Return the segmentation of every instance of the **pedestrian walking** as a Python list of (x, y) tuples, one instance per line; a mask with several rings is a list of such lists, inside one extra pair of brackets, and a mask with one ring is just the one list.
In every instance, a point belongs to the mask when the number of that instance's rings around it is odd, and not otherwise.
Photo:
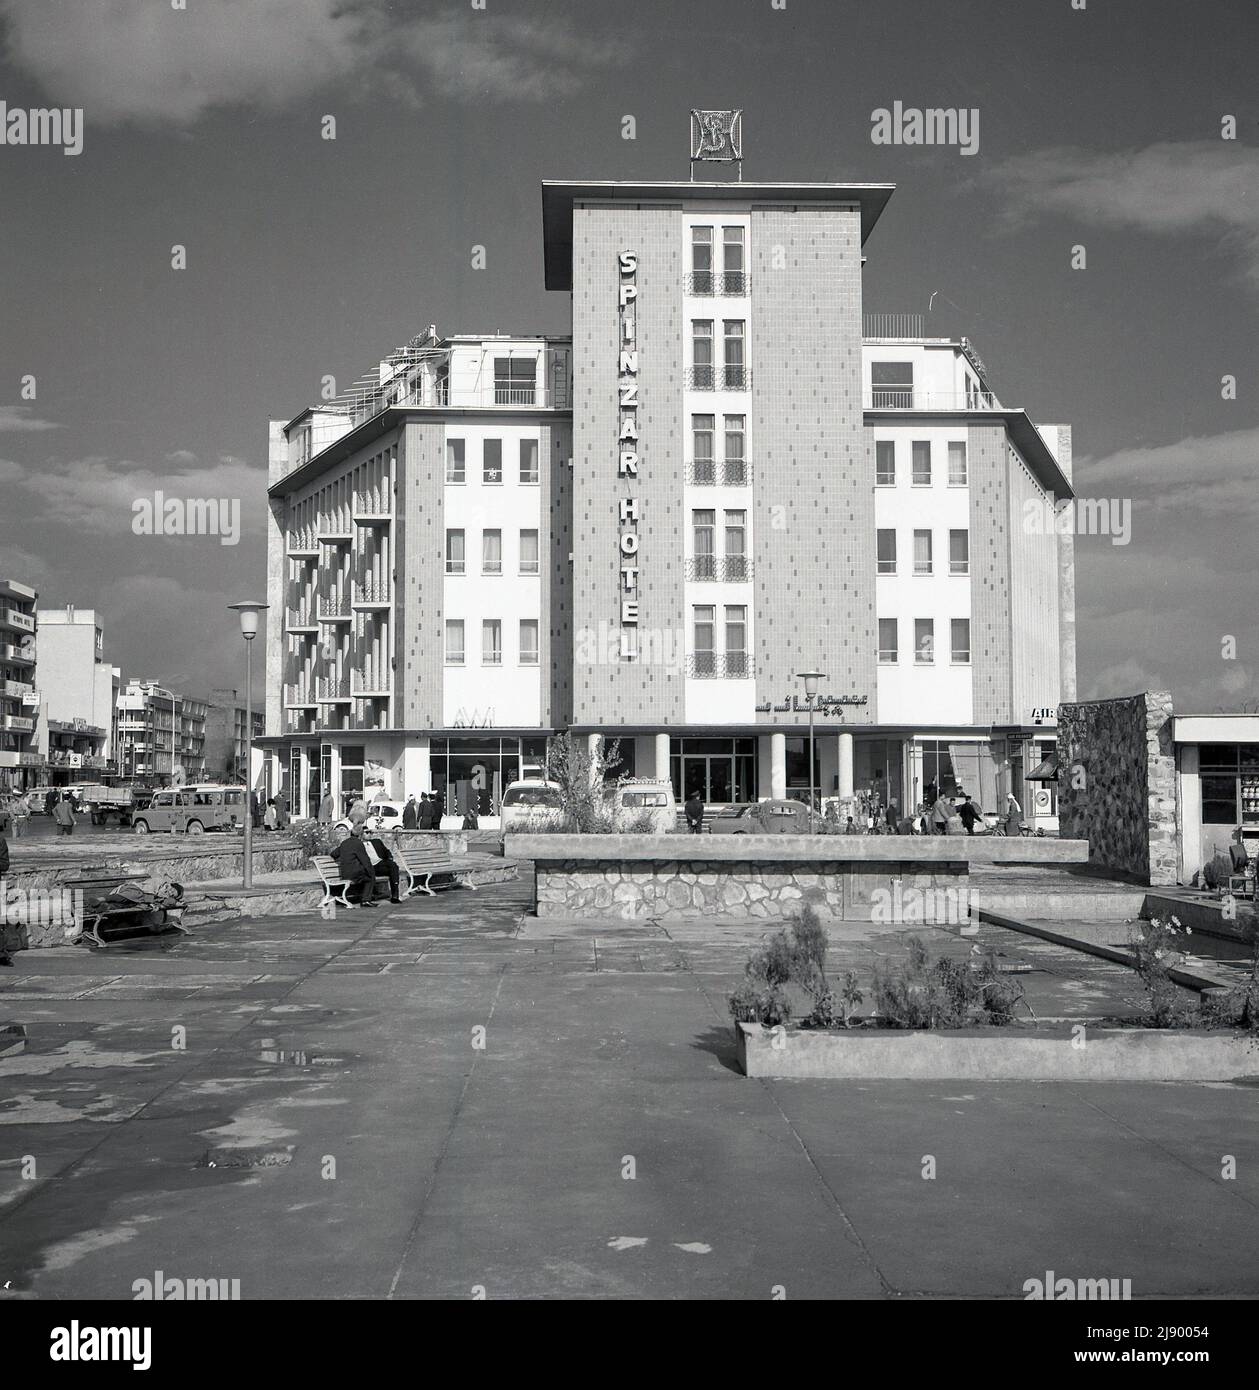
[(933, 805), (931, 816), (931, 822), (933, 833), (943, 835), (948, 834), (948, 823), (954, 812), (953, 804), (945, 794), (941, 793)]
[(402, 818), (402, 828), (408, 830), (413, 830), (419, 828), (419, 807), (413, 793), (408, 799), (404, 807)]
[(1012, 792), (1007, 793), (1005, 819), (1005, 833), (1007, 837), (1017, 837), (1021, 834), (1022, 824), (1022, 812), (1019, 804)]
[(13, 834), (15, 839), (21, 837), (27, 831), (31, 811), (29, 797), (24, 793), (19, 793), (13, 800), (11, 808), (13, 817)]
[(979, 810), (969, 795), (959, 790), (960, 803), (957, 808), (957, 813), (962, 822), (967, 835), (974, 836), (974, 827), (979, 817)]
[(59, 798), (60, 794), (55, 788), (49, 788), (44, 797), (44, 815), (51, 816)]
[(72, 835), (76, 822), (72, 804), (68, 796), (59, 797), (53, 809), (53, 818), (58, 827), (59, 835)]

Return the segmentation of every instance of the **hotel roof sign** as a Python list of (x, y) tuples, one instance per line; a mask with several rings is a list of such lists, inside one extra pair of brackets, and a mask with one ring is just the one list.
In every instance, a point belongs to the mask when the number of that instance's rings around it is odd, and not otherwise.
[(690, 156), (692, 180), (695, 162), (734, 163), (739, 165), (738, 175), (741, 180), (742, 144), (741, 109), (713, 110), (692, 109), (690, 114), (691, 136)]

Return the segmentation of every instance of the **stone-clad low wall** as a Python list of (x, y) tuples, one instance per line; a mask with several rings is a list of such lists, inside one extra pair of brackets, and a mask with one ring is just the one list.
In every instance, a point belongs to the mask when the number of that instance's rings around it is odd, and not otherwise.
[(868, 920), (881, 900), (895, 920), (902, 920), (902, 905), (912, 898), (916, 922), (956, 921), (959, 894), (969, 883), (969, 863), (1006, 859), (1047, 863), (1084, 862), (1088, 847), (1054, 840), (981, 842), (965, 837), (732, 837), (642, 836), (508, 835), (506, 855), (534, 861), (536, 910), (538, 917), (576, 919), (614, 916), (626, 920), (678, 920), (709, 917), (746, 917), (773, 921), (793, 915), (807, 902), (830, 917)]

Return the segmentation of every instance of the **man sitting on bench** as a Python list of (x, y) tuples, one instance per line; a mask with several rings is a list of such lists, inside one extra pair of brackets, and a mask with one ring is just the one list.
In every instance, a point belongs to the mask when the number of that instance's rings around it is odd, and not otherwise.
[[(391, 892), (391, 902), (401, 902), (399, 891), (400, 874), (398, 866), (387, 846), (379, 839), (365, 839), (363, 822), (357, 822), (350, 833), (333, 852), (342, 876), (353, 884), (362, 884), (357, 904), (364, 907), (374, 907), (375, 879), (378, 874), (383, 873), (388, 876)], [(350, 890), (346, 891), (346, 899), (350, 901)]]

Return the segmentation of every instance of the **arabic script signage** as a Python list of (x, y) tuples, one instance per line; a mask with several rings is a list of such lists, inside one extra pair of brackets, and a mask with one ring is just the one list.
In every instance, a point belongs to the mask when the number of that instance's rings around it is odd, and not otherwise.
[[(842, 719), (844, 715), (844, 706), (865, 706), (868, 702), (868, 695), (819, 695), (814, 698), (812, 705), (814, 711), (818, 716)], [(796, 694), (778, 703), (765, 700), (755, 706), (755, 713), (800, 713), (807, 714), (810, 706), (808, 700)]]

